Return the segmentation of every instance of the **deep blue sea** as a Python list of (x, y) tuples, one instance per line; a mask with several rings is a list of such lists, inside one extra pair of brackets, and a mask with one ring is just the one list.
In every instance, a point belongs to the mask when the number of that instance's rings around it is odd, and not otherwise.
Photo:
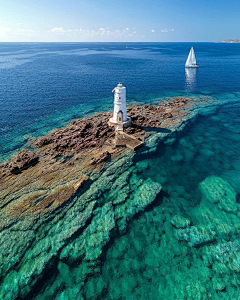
[[(8, 157), (10, 153), (23, 147), (29, 137), (42, 135), (54, 128), (62, 126), (71, 120), (97, 111), (113, 109), (113, 96), (111, 92), (118, 82), (122, 82), (127, 88), (127, 98), (129, 103), (135, 101), (149, 103), (155, 99), (170, 96), (201, 94), (222, 98), (228, 97), (228, 92), (239, 96), (240, 84), (240, 44), (187, 43), (33, 43), (0, 43), (0, 162)], [(200, 69), (185, 69), (184, 65), (191, 46), (193, 44)]]
[[(99, 176), (91, 182), (87, 191), (75, 196), (58, 211), (28, 220), (19, 218), (0, 232), (0, 299), (73, 300), (100, 300), (240, 300), (240, 92), (240, 44), (187, 43), (0, 43), (0, 163), (22, 148), (28, 146), (28, 140), (62, 126), (74, 119), (113, 109), (113, 89), (119, 81), (127, 88), (127, 103), (154, 103), (173, 96), (185, 96), (215, 100), (223, 105), (204, 111), (190, 121), (182, 131), (176, 132), (163, 139), (153, 148), (140, 150), (135, 153), (128, 152), (124, 158), (109, 163)], [(185, 69), (185, 62), (192, 45), (200, 68), (196, 69)], [(37, 190), (27, 187), (27, 192), (23, 188), (13, 201), (19, 201), (27, 195), (33, 196), (42, 190), (40, 185)], [(85, 224), (84, 218), (93, 202), (96, 208)], [(149, 199), (153, 201), (148, 207), (139, 211), (142, 204)], [(87, 203), (87, 208), (82, 208), (82, 203)], [(162, 191), (157, 192), (161, 184)]]

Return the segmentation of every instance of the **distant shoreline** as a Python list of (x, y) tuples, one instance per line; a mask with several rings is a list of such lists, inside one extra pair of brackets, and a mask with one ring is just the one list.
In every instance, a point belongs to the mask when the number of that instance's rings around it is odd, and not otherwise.
[(240, 40), (238, 39), (231, 39), (233, 40), (229, 39), (231, 40), (216, 41), (212, 42), (215, 43), (240, 43)]

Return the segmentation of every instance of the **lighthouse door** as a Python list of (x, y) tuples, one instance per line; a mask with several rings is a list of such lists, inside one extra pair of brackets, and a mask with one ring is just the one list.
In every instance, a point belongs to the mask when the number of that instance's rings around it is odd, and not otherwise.
[(123, 121), (123, 112), (120, 110), (118, 113), (118, 123), (122, 123)]

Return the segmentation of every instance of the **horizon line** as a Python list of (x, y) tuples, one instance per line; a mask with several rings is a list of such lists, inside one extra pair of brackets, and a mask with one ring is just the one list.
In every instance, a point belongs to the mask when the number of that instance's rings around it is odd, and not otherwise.
[[(53, 41), (43, 41), (35, 42), (31, 41), (31, 42), (26, 41), (20, 42), (22, 41), (0, 41), (0, 43), (70, 43), (68, 44), (75, 43), (124, 43), (128, 44), (133, 43), (213, 43), (222, 42), (220, 41), (194, 41), (196, 42), (190, 41), (180, 41), (182, 42), (176, 41), (172, 42), (158, 41), (159, 42), (154, 41), (142, 42), (144, 41), (140, 41), (124, 42), (126, 41), (120, 42), (113, 41), (111, 42), (103, 42), (105, 41), (97, 42), (92, 41), (86, 42), (71, 42), (63, 41), (59, 42)], [(232, 44), (234, 44), (233, 42)]]

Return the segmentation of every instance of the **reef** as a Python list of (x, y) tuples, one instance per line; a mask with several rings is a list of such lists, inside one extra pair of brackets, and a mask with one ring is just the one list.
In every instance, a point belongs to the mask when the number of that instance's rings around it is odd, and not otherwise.
[[(150, 179), (144, 180), (138, 174), (149, 167), (146, 162), (133, 163), (135, 153), (125, 148), (115, 148), (115, 128), (107, 126), (110, 113), (102, 113), (94, 116), (74, 121), (64, 128), (53, 131), (50, 135), (36, 139), (33, 143), (36, 147), (33, 151), (25, 150), (21, 152), (9, 162), (1, 165), (0, 178), (0, 214), (1, 218), (0, 229), (0, 299), (94, 299), (92, 293), (104, 294), (104, 285), (100, 281), (94, 283), (94, 278), (102, 272), (107, 247), (112, 244), (114, 240), (127, 232), (129, 222), (142, 213), (150, 206), (161, 199), (161, 184)], [(125, 132), (144, 141), (146, 146), (141, 153), (150, 151), (153, 144), (157, 145), (159, 139), (181, 129), (198, 112), (199, 108), (210, 106), (209, 101), (200, 101), (184, 98), (176, 98), (167, 100), (159, 105), (130, 106), (127, 113), (132, 119), (134, 125)], [(213, 242), (217, 238), (219, 230), (228, 236), (229, 231), (217, 222), (210, 225), (204, 221), (204, 212), (201, 225), (195, 226), (186, 218), (179, 216), (172, 218), (171, 224), (175, 229), (176, 241), (187, 242), (190, 248)], [(233, 202), (237, 194), (221, 179), (211, 178), (200, 185), (205, 201), (216, 204), (226, 218), (230, 212), (237, 212)], [(224, 188), (224, 192), (227, 196), (223, 202), (220, 198), (222, 191), (216, 188), (216, 180)], [(214, 251), (206, 254), (206, 262), (216, 255)], [(233, 247), (237, 253), (237, 245), (231, 244), (227, 247)], [(93, 287), (86, 291), (86, 282)], [(148, 260), (151, 265), (155, 264), (149, 256)], [(226, 207), (230, 204), (230, 210)]]

